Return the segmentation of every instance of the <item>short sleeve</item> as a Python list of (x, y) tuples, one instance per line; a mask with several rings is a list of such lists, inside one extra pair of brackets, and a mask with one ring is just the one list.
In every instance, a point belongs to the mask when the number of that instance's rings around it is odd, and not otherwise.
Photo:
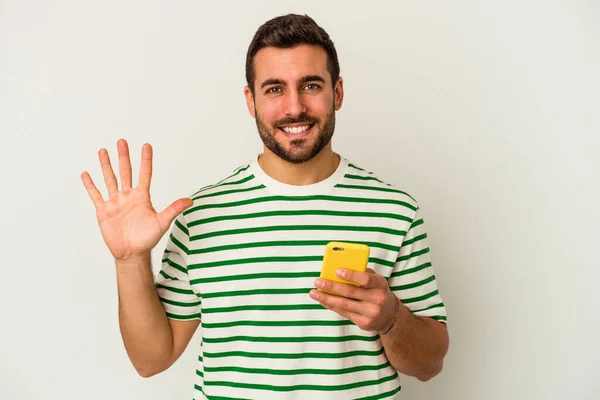
[(168, 318), (180, 320), (185, 320), (200, 319), (201, 311), (201, 299), (193, 290), (189, 279), (187, 267), (188, 263), (189, 243), (189, 231), (182, 213), (180, 214), (174, 222), (161, 262), (161, 268), (155, 278), (155, 285), (157, 289), (158, 295), (166, 312)]
[(431, 261), (429, 245), (423, 219), (419, 208), (417, 208), (415, 215), (407, 232), (402, 244), (392, 272), (388, 281), (391, 290), (413, 314), (425, 317), (429, 317), (447, 323), (446, 309), (439, 291)]

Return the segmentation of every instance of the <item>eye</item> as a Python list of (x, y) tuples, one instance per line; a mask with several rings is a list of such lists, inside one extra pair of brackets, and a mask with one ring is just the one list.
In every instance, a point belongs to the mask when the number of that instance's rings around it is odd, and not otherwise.
[(273, 87), (272, 87), (268, 89), (267, 89), (266, 93), (268, 94), (273, 93), (279, 93), (281, 90), (281, 88), (275, 86)]
[(320, 88), (320, 86), (316, 84), (312, 83), (311, 84), (307, 84), (305, 87), (305, 89), (312, 90), (316, 90)]

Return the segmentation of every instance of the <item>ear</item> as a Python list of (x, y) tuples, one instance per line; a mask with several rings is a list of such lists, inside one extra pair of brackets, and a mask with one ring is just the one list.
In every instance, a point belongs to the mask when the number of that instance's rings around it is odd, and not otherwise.
[(248, 110), (251, 116), (254, 118), (256, 117), (254, 103), (254, 97), (250, 88), (247, 84), (244, 88), (244, 94)]
[(338, 111), (342, 106), (344, 94), (343, 85), (343, 81), (342, 77), (339, 77), (334, 88), (334, 100), (335, 110)]

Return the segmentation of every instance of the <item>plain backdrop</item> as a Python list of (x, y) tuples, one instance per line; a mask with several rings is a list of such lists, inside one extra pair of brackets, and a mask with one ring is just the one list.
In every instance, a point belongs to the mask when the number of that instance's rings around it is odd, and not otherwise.
[[(600, 4), (596, 1), (327, 1), (66, 1), (0, 1), (0, 102), (1, 262), (0, 399), (191, 399), (199, 334), (195, 336), (181, 359), (167, 371), (148, 380), (138, 376), (129, 362), (119, 334), (114, 263), (100, 235), (92, 205), (79, 178), (86, 169), (105, 192), (97, 157), (98, 148), (106, 147), (115, 161), (117, 139), (129, 139), (135, 175), (143, 142), (154, 144), (155, 158), (152, 197), (157, 210), (225, 176), (260, 152), (263, 147), (243, 99), (245, 51), (256, 29), (269, 18), (292, 12), (310, 15), (328, 31), (336, 44), (345, 85), (345, 102), (338, 115), (333, 149), (412, 194), (420, 203), (426, 221), (437, 279), (449, 314), (450, 348), (443, 372), (425, 384), (407, 376), (399, 399), (501, 400), (506, 399), (598, 399), (600, 395), (600, 304), (597, 286), (600, 274), (595, 251), (600, 248), (600, 161)], [(153, 253), (155, 270), (165, 243), (165, 236)]]

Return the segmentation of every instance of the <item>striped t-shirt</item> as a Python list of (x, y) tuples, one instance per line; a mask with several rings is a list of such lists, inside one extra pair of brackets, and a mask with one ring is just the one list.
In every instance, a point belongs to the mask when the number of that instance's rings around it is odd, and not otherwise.
[(308, 295), (320, 273), (326, 243), (333, 241), (364, 243), (370, 247), (369, 268), (386, 277), (393, 293), (415, 314), (446, 322), (446, 311), (437, 287), (430, 259), (427, 237), (417, 203), (410, 195), (387, 184), (342, 157), (339, 166), (331, 176), (316, 184), (301, 186), (283, 184), (269, 177), (255, 160), (239, 168), (219, 183), (202, 189), (192, 196), (195, 204), (179, 216), (174, 223), (156, 280), (157, 289), (168, 318), (181, 320), (200, 319), (202, 336), (194, 385), (194, 399), (392, 399), (401, 388), (398, 373), (389, 363), (377, 332), (364, 331), (342, 316), (323, 307)]

